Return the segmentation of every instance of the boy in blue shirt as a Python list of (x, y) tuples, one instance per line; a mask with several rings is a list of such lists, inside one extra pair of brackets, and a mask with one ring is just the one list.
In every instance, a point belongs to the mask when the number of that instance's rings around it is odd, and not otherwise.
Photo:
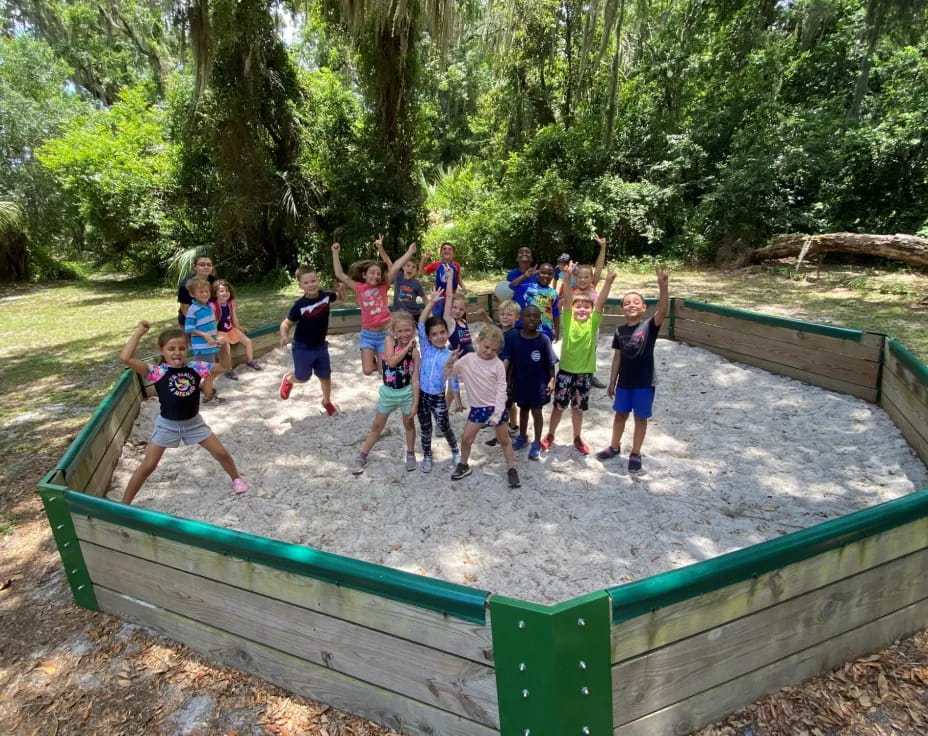
[[(543, 263), (536, 269), (531, 268), (509, 284), (514, 291), (513, 299), (522, 307), (523, 313), (527, 306), (537, 306), (541, 313), (541, 322), (540, 329), (553, 343), (558, 340), (560, 334), (558, 296), (557, 292), (551, 285), (554, 274), (554, 267), (549, 263)], [(535, 281), (530, 280), (534, 276)], [(515, 326), (521, 327), (521, 323)]]
[[(217, 362), (220, 351), (220, 340), (214, 312), (210, 304), (211, 288), (210, 282), (197, 276), (186, 281), (186, 287), (193, 300), (186, 314), (184, 328), (185, 333), (189, 336), (193, 359), (213, 364)], [(213, 389), (214, 376), (210, 374), (203, 382), (204, 403), (215, 400), (218, 404), (222, 401)]]

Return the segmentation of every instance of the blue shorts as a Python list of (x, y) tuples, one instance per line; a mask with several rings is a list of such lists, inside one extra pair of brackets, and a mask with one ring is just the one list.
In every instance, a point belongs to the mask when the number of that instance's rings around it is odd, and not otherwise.
[(621, 414), (627, 414), (633, 411), (636, 418), (647, 419), (651, 417), (655, 392), (655, 387), (632, 389), (616, 388), (615, 398), (613, 406), (614, 411)]
[(385, 339), (387, 334), (387, 330), (379, 331), (374, 331), (362, 329), (360, 333), (360, 350), (370, 349), (374, 351), (377, 356), (383, 355), (385, 349)]
[(330, 378), (331, 374), (330, 358), (326, 341), (319, 346), (311, 347), (296, 343), (292, 344), (291, 348), (294, 366), (293, 374), (295, 379), (302, 382), (309, 380), (314, 373), (320, 379)]
[[(487, 422), (494, 412), (495, 407), (491, 406), (489, 407), (473, 407), (469, 410), (468, 421), (481, 424), (485, 424)], [(499, 425), (508, 422), (508, 413), (505, 409), (501, 415), (499, 421)]]

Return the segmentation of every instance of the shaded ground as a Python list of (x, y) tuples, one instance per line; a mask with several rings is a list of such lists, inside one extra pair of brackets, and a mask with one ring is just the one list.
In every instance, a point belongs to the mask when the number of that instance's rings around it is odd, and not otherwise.
[[(39, 358), (66, 357), (68, 335), (44, 342), (34, 335), (19, 342), (12, 340), (6, 313), (0, 313), (0, 401), (4, 422), (0, 430), (0, 666), (0, 733), (20, 736), (69, 734), (164, 734), (180, 736), (232, 735), (389, 736), (397, 733), (288, 694), (257, 679), (213, 665), (190, 650), (104, 615), (85, 611), (73, 606), (35, 489), (42, 476), (57, 461), (119, 369), (112, 349), (84, 343), (77, 348), (94, 354), (77, 363), (78, 371), (61, 371), (77, 388), (73, 396), (47, 400), (42, 383), (24, 372), (22, 353), (39, 349)], [(847, 664), (829, 674), (780, 691), (699, 732), (701, 736), (907, 736), (928, 733), (928, 634), (923, 632), (884, 651)], [(879, 288), (863, 295), (856, 280), (868, 275), (823, 273), (821, 281), (799, 282), (791, 275), (771, 279), (768, 271), (695, 274), (676, 283), (689, 296), (818, 321), (827, 319), (848, 326), (865, 326), (858, 321), (877, 314), (889, 333), (925, 334), (925, 278), (901, 273), (873, 281)], [(0, 292), (0, 300), (35, 296), (32, 287)], [(170, 313), (174, 295), (166, 291), (150, 301)], [(905, 342), (924, 358), (925, 351), (917, 337)], [(87, 288), (85, 298), (106, 301), (110, 298)], [(269, 320), (255, 309), (252, 325)], [(120, 346), (123, 336), (115, 332), (108, 340)], [(126, 317), (127, 325), (146, 315), (135, 313)], [(46, 380), (62, 380), (49, 369)], [(119, 304), (123, 312), (135, 308), (130, 304)]]

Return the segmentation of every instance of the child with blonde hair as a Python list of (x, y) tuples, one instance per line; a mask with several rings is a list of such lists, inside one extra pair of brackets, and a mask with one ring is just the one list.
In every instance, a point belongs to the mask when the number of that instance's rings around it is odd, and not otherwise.
[(225, 338), (225, 342), (221, 344), (221, 361), (226, 371), (223, 375), (227, 378), (234, 380), (238, 380), (231, 363), (231, 345), (241, 343), (245, 349), (246, 357), (246, 365), (253, 370), (259, 371), (264, 369), (254, 358), (253, 342), (246, 335), (238, 320), (235, 297), (235, 292), (230, 282), (224, 279), (219, 279), (212, 283), (212, 305), (217, 326), (217, 332), (222, 334)]
[(419, 354), (416, 344), (416, 323), (406, 311), (393, 313), (389, 333), (385, 339), (385, 350), (381, 357), (381, 371), (383, 383), (380, 388), (375, 418), (369, 431), (362, 444), (353, 473), (362, 474), (367, 466), (369, 453), (379, 438), (390, 414), (397, 409), (401, 411), (406, 441), (406, 469), (411, 472), (417, 468), (415, 453), (415, 429), (414, 418), (417, 412), (419, 396)]
[(410, 244), (405, 253), (388, 268), (378, 261), (357, 261), (349, 267), (349, 274), (344, 273), (340, 260), (340, 243), (334, 243), (331, 248), (333, 256), (333, 264), (336, 278), (355, 293), (361, 314), (360, 348), (364, 375), (372, 375), (378, 368), (378, 357), (384, 353), (387, 330), (391, 320), (387, 297), (390, 285), (406, 263), (416, 253), (416, 244)]
[(200, 389), (206, 379), (223, 369), (220, 364), (186, 360), (186, 335), (181, 329), (169, 329), (160, 334), (158, 344), (161, 359), (159, 364), (148, 364), (134, 357), (141, 338), (150, 330), (150, 322), (140, 321), (134, 332), (120, 353), (120, 360), (136, 373), (154, 384), (160, 403), (160, 410), (145, 456), (130, 478), (122, 499), (123, 503), (130, 504), (146, 480), (157, 467), (166, 448), (198, 443), (213, 456), (232, 479), (232, 491), (236, 494), (246, 493), (249, 485), (240, 475), (232, 457), (203, 419), (199, 412)]
[(511, 488), (521, 487), (510, 437), (506, 427), (507, 413), (505, 408), (506, 396), (506, 378), (505, 369), (497, 353), (503, 342), (502, 331), (494, 325), (485, 325), (478, 334), (476, 351), (462, 355), (455, 350), (446, 365), (446, 373), (461, 380), (466, 390), (470, 409), (461, 438), (461, 459), (451, 476), (451, 480), (459, 480), (473, 473), (468, 461), (473, 442), (480, 429), (486, 424), (495, 427), (497, 438), (502, 447), (507, 467), (507, 478)]
[[(193, 300), (187, 312), (185, 320), (184, 330), (190, 341), (190, 346), (194, 358), (209, 363), (217, 363), (224, 338), (219, 336), (214, 314), (210, 302), (212, 290), (209, 280), (194, 277), (187, 281), (186, 287)], [(205, 379), (203, 386), (204, 401), (208, 403), (215, 400), (217, 404), (223, 402), (213, 388), (214, 376), (211, 372)]]
[[(520, 305), (512, 299), (501, 301), (497, 309), (498, 321), (491, 320), (485, 310), (479, 311), (483, 322), (493, 324), (500, 328), (503, 334), (504, 342), (508, 333), (513, 330), (520, 317), (521, 311)], [(507, 371), (507, 394), (506, 407), (508, 415), (509, 431), (512, 438), (519, 435), (519, 412), (514, 408), (512, 377), (511, 371)], [(491, 447), (499, 444), (498, 440), (495, 435), (491, 438), (486, 440), (484, 444)], [(499, 352), (502, 359), (503, 346), (501, 346)]]

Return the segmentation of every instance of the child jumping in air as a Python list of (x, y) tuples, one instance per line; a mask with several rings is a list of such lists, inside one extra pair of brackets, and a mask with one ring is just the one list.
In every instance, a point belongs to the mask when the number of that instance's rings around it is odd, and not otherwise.
[(226, 340), (221, 345), (221, 361), (226, 371), (223, 375), (227, 378), (238, 381), (238, 377), (232, 368), (231, 357), (231, 345), (239, 343), (243, 345), (246, 355), (246, 364), (253, 370), (259, 371), (264, 369), (254, 358), (253, 342), (245, 334), (238, 321), (237, 314), (234, 289), (228, 281), (223, 279), (218, 279), (213, 283), (212, 292), (213, 299), (211, 303), (213, 309), (218, 331)]
[(513, 451), (518, 451), (528, 444), (527, 433), (528, 418), (531, 411), (534, 432), (528, 456), (529, 460), (538, 460), (541, 450), (541, 436), (543, 425), (542, 407), (547, 404), (555, 383), (555, 366), (557, 359), (549, 338), (538, 330), (541, 319), (540, 310), (533, 305), (522, 310), (521, 317), (522, 328), (507, 333), (501, 357), (509, 373), (513, 399), (520, 411), (519, 433), (512, 445)]
[(353, 471), (354, 475), (363, 473), (367, 465), (369, 453), (379, 438), (389, 416), (395, 410), (399, 409), (402, 415), (406, 444), (406, 469), (411, 472), (417, 468), (415, 453), (415, 427), (414, 418), (417, 412), (419, 396), (419, 355), (415, 338), (417, 327), (408, 312), (401, 311), (393, 314), (390, 323), (390, 334), (386, 337), (385, 351), (382, 357), (382, 379), (375, 417), (370, 430), (364, 440)]
[(451, 476), (451, 480), (459, 480), (473, 473), (468, 461), (473, 442), (478, 432), (486, 423), (495, 428), (497, 438), (502, 447), (507, 467), (507, 479), (511, 488), (521, 487), (510, 437), (506, 427), (507, 415), (505, 408), (506, 394), (506, 380), (505, 369), (497, 354), (503, 340), (501, 330), (493, 325), (485, 325), (478, 334), (476, 351), (463, 355), (453, 353), (446, 364), (446, 374), (457, 377), (464, 383), (471, 408), (463, 431), (461, 443), (461, 459)]
[[(391, 311), (403, 310), (408, 312), (418, 321), (422, 308), (418, 301), (420, 297), (424, 304), (426, 297), (421, 282), (415, 278), (419, 266), (413, 258), (404, 264), (401, 272), (396, 275), (393, 286), (394, 290), (394, 296)], [(382, 236), (378, 236), (374, 243), (380, 257), (389, 270), (392, 266), (392, 262), (383, 246)]]
[(352, 264), (347, 275), (343, 270), (340, 261), (340, 244), (335, 242), (332, 246), (333, 264), (336, 278), (355, 293), (361, 314), (360, 348), (364, 375), (372, 375), (378, 368), (378, 357), (384, 354), (387, 329), (390, 323), (390, 313), (387, 301), (389, 286), (405, 264), (416, 252), (416, 245), (411, 243), (402, 257), (398, 258), (388, 270), (381, 263), (373, 261), (362, 261)]
[[(212, 291), (210, 283), (206, 280), (195, 277), (187, 281), (186, 287), (193, 300), (186, 315), (184, 330), (190, 341), (191, 349), (194, 359), (208, 363), (214, 363), (218, 361), (222, 343), (224, 339), (219, 336), (213, 310), (209, 303)], [(203, 385), (204, 402), (209, 402), (214, 400), (218, 403), (223, 403), (213, 388), (214, 376), (211, 372), (205, 379)]]
[[(454, 246), (449, 242), (443, 242), (440, 248), (440, 260), (430, 262), (429, 254), (424, 254), (420, 263), (420, 271), (426, 274), (435, 274), (435, 290), (441, 290), (449, 295), (458, 292), (464, 293), (465, 289), (463, 281), (461, 264), (454, 260), (455, 254)], [(440, 314), (444, 313), (444, 303), (441, 299), (435, 306), (435, 311)]]
[[(452, 353), (447, 346), (449, 332), (448, 323), (452, 321), (450, 314), (452, 301), (443, 299), (443, 292), (437, 291), (430, 293), (419, 319), (418, 330), (421, 349), (418, 414), (420, 429), (420, 440), (424, 456), (420, 468), (423, 473), (430, 472), (433, 464), (431, 446), (433, 417), (440, 433), (446, 438), (452, 453), (452, 464), (456, 468), (461, 459), (457, 441), (450, 424), (446, 388), (448, 381), (444, 368)], [(445, 301), (445, 316), (432, 316), (433, 306), (440, 300)]]
[(331, 402), (331, 366), (326, 339), (331, 305), (338, 299), (335, 292), (321, 290), (319, 276), (315, 269), (308, 266), (300, 266), (296, 272), (297, 281), (304, 295), (295, 301), (287, 316), (280, 325), (280, 346), (285, 347), (290, 341), (290, 329), (295, 326), (291, 350), (295, 370), (284, 375), (280, 385), (279, 394), (281, 399), (288, 399), (295, 384), (308, 382), (314, 373), (318, 377), (322, 391), (322, 405), (328, 415), (333, 416), (338, 413), (337, 407)]
[(659, 328), (667, 314), (669, 305), (668, 287), (669, 279), (668, 273), (658, 264), (655, 272), (659, 290), (659, 297), (657, 309), (652, 317), (645, 319), (646, 305), (643, 296), (636, 292), (629, 292), (622, 297), (622, 310), (627, 323), (616, 328), (612, 346), (614, 350), (608, 393), (614, 400), (613, 408), (615, 412), (610, 445), (595, 455), (599, 460), (608, 460), (620, 454), (622, 434), (629, 414), (634, 412), (634, 435), (627, 468), (632, 472), (642, 471), (642, 464), (640, 452), (647, 430), (647, 421), (651, 417), (655, 390), (655, 379), (654, 350)]
[(181, 329), (170, 329), (161, 333), (158, 343), (161, 362), (157, 365), (147, 364), (136, 358), (135, 353), (142, 337), (151, 328), (148, 321), (140, 321), (134, 332), (120, 353), (120, 359), (133, 371), (154, 384), (160, 403), (160, 414), (156, 420), (154, 430), (143, 460), (133, 473), (128, 483), (122, 499), (123, 503), (130, 504), (144, 483), (158, 465), (166, 448), (179, 446), (182, 441), (185, 445), (199, 444), (215, 458), (232, 479), (232, 491), (236, 494), (246, 493), (249, 485), (240, 475), (231, 456), (199, 414), (200, 388), (205, 379), (222, 370), (221, 365), (198, 361), (186, 362), (186, 335)]
[(598, 332), (602, 320), (603, 310), (616, 275), (611, 269), (607, 274), (604, 285), (594, 302), (588, 294), (574, 291), (572, 287), (572, 273), (565, 273), (563, 305), (560, 317), (562, 342), (559, 369), (557, 373), (554, 395), (554, 400), (547, 433), (541, 442), (542, 449), (548, 450), (554, 442), (555, 436), (563, 411), (570, 405), (575, 448), (583, 455), (588, 455), (590, 451), (581, 434), (584, 413), (587, 409), (592, 380), (596, 365), (596, 352)]

